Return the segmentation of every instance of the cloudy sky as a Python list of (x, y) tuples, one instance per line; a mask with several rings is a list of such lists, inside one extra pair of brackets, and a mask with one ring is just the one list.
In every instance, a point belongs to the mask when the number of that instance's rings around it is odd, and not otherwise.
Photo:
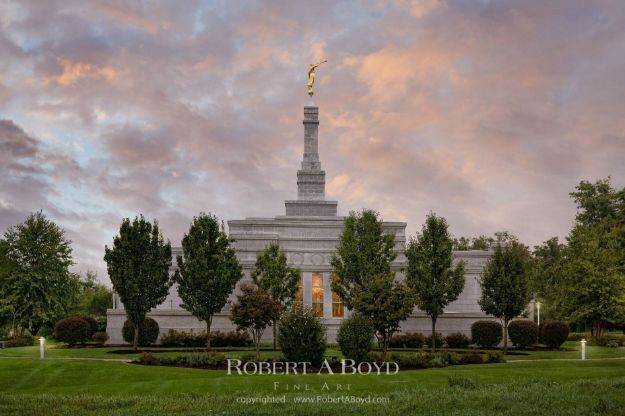
[(325, 57), (329, 62), (318, 70), (315, 101), (320, 108), (320, 155), (327, 177), (327, 197), (339, 200), (339, 214), (366, 207), (378, 210), (386, 220), (407, 221), (409, 235), (419, 230), (429, 210), (448, 218), (453, 234), (470, 236), (508, 229), (532, 246), (553, 236), (566, 236), (576, 209), (567, 195), (581, 179), (595, 180), (611, 175), (615, 186), (625, 186), (625, 3), (620, 0), (501, 1), (489, 0), (339, 1), (23, 1), (0, 1), (0, 233), (38, 209), (59, 223), (73, 242), (77, 270), (96, 269), (104, 282), (107, 278), (102, 257), (122, 218), (140, 213), (159, 220), (166, 236), (177, 246), (193, 215), (206, 210), (223, 219), (283, 215), (283, 200), (296, 197), (296, 175), (303, 149), (303, 121), (308, 63)]

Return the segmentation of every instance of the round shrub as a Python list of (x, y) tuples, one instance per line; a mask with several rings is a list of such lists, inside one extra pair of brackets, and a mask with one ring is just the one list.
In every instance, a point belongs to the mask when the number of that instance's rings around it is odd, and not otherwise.
[(498, 322), (487, 320), (481, 320), (473, 323), (471, 327), (472, 342), (481, 347), (493, 347), (498, 345), (502, 339), (502, 325)]
[(77, 316), (80, 318), (84, 320), (89, 324), (90, 328), (91, 335), (89, 336), (93, 336), (94, 333), (98, 331), (98, 323), (96, 319), (90, 316)]
[(467, 348), (470, 344), (470, 340), (467, 336), (459, 332), (455, 332), (457, 333), (452, 333), (446, 336), (445, 340), (449, 348)]
[[(138, 345), (145, 346), (155, 343), (159, 334), (159, 325), (153, 318), (146, 317), (139, 327), (139, 334)], [(132, 344), (134, 340), (134, 325), (129, 320), (125, 320), (122, 330), (123, 338), (125, 342)]]
[(508, 324), (508, 334), (513, 345), (523, 348), (537, 343), (538, 329), (537, 325), (531, 320), (514, 320)]
[(299, 362), (310, 362), (314, 367), (319, 367), (323, 361), (323, 357), (326, 345), (325, 328), (317, 317), (314, 316), (311, 309), (299, 307), (295, 307), (284, 313), (279, 322), (278, 331), (278, 343), (284, 355), (288, 361)]
[(542, 342), (549, 347), (555, 348), (559, 348), (567, 339), (569, 332), (569, 326), (564, 322), (557, 320), (548, 320), (541, 323), (540, 332), (540, 337)]
[[(437, 332), (435, 334), (435, 345), (438, 349), (438, 347), (443, 347), (443, 345), (445, 341), (445, 339), (441, 333)], [(430, 333), (425, 339), (425, 347), (431, 347), (432, 345), (432, 334)]]
[(92, 340), (98, 344), (102, 345), (103, 344), (107, 341), (109, 337), (108, 336), (106, 332), (95, 332), (92, 337)]
[(421, 348), (425, 342), (425, 336), (420, 333), (406, 333), (393, 336), (389, 343), (389, 347), (394, 348)]
[(371, 322), (368, 318), (358, 314), (356, 314), (344, 320), (339, 327), (337, 335), (337, 341), (344, 356), (357, 362), (366, 361), (368, 353), (371, 348), (375, 331)]
[(63, 342), (71, 346), (81, 343), (83, 344), (91, 339), (91, 328), (88, 322), (80, 317), (69, 317), (56, 322), (55, 327), (55, 336), (56, 340)]

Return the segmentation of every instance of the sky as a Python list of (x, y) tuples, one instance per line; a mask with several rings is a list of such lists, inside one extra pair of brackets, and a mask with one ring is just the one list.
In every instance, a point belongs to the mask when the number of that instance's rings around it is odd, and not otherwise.
[(580, 181), (612, 177), (613, 186), (625, 187), (625, 3), (620, 0), (545, 0), (281, 1), (19, 1), (0, 1), (0, 233), (39, 209), (63, 228), (73, 243), (75, 271), (95, 270), (102, 281), (108, 282), (103, 256), (124, 218), (142, 214), (159, 222), (165, 236), (177, 247), (193, 216), (208, 211), (223, 220), (284, 215), (284, 199), (296, 199), (296, 174), (303, 152), (303, 107), (307, 102), (307, 65), (322, 59), (329, 60), (317, 70), (314, 99), (320, 110), (319, 152), (326, 179), (326, 199), (339, 200), (339, 215), (364, 208), (376, 209), (385, 221), (407, 221), (407, 235), (417, 233), (430, 210), (446, 218), (454, 236), (475, 236), (508, 229), (530, 247), (554, 236), (566, 237), (577, 209), (568, 195)]

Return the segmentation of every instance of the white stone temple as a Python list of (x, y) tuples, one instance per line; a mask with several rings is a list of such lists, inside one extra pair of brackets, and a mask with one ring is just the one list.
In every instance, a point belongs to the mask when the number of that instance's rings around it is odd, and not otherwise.
[[(340, 299), (331, 290), (331, 280), (334, 274), (329, 261), (336, 249), (343, 226), (344, 218), (337, 215), (337, 201), (325, 200), (325, 172), (321, 168), (318, 149), (319, 108), (310, 102), (304, 109), (304, 149), (301, 169), (297, 171), (297, 200), (285, 200), (285, 215), (264, 218), (250, 218), (228, 221), (229, 233), (234, 240), (237, 256), (243, 268), (244, 276), (240, 283), (250, 281), (250, 273), (254, 266), (256, 254), (271, 242), (277, 242), (285, 252), (290, 266), (299, 268), (302, 272), (298, 301), (311, 308), (327, 327), (328, 340), (334, 342), (339, 323), (349, 312), (343, 306)], [(460, 331), (470, 336), (470, 327), (473, 322), (487, 317), (480, 309), (478, 302), (480, 295), (479, 276), (492, 251), (488, 250), (454, 252), (455, 261), (461, 260), (465, 262), (465, 287), (460, 297), (446, 308), (444, 314), (437, 319), (437, 330), (444, 334)], [(157, 321), (162, 335), (170, 329), (198, 332), (205, 331), (205, 324), (180, 307), (181, 302), (174, 285), (164, 303), (152, 310), (148, 315)], [(398, 277), (403, 278), (406, 222), (384, 222), (385, 231), (395, 236), (395, 249), (397, 256), (391, 267)], [(113, 307), (107, 311), (107, 332), (109, 336), (108, 344), (123, 344), (121, 329), (126, 318), (123, 306), (115, 295)], [(416, 309), (413, 314), (402, 326), (402, 332), (431, 332), (431, 321), (425, 314)], [(213, 320), (212, 330), (229, 331), (236, 328), (229, 319), (229, 309), (227, 305)], [(272, 330), (266, 330), (264, 336), (266, 340), (271, 340)], [(181, 253), (181, 248), (174, 248), (173, 253), (175, 266), (175, 257)]]

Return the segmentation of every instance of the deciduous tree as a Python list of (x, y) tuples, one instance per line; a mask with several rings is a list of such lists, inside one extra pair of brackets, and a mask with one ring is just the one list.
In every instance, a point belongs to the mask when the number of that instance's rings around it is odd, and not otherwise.
[(530, 257), (528, 248), (514, 240), (509, 246), (498, 246), (493, 255), (488, 261), (481, 275), (480, 282), (482, 292), (479, 304), (483, 311), (502, 320), (504, 331), (504, 353), (507, 352), (507, 329), (509, 321), (523, 312), (529, 302), (530, 296), (528, 288), (528, 280), (530, 269)]
[(432, 213), (428, 216), (420, 234), (410, 241), (406, 253), (408, 264), (406, 275), (406, 280), (408, 284), (415, 292), (416, 305), (431, 318), (432, 340), (432, 350), (436, 349), (436, 322), (438, 317), (447, 305), (457, 299), (464, 287), (464, 262), (459, 262), (454, 266), (452, 265), (453, 255), (452, 251), (453, 241), (448, 231), (448, 225), (445, 219)]
[(332, 290), (341, 297), (344, 303), (349, 309), (353, 309), (352, 300), (352, 292), (356, 286), (364, 284), (375, 275), (390, 272), (392, 262), (396, 257), (394, 250), (394, 235), (383, 232), (382, 222), (376, 212), (371, 210), (364, 210), (360, 213), (350, 212), (349, 216), (345, 219), (344, 226), (337, 249), (331, 260), (331, 264), (338, 276), (332, 283)]
[[(269, 292), (274, 300), (285, 310), (291, 303), (296, 293), (300, 276), (300, 270), (296, 268), (292, 268), (288, 266), (286, 256), (284, 252), (277, 243), (272, 242), (263, 250), (257, 254), (255, 266), (251, 273), (251, 278), (257, 286)], [(273, 322), (273, 348), (276, 350), (277, 320)]]
[(174, 276), (174, 280), (178, 285), (178, 293), (183, 302), (181, 306), (206, 323), (207, 335), (206, 346), (210, 349), (212, 319), (215, 314), (222, 310), (236, 285), (242, 276), (241, 267), (237, 259), (229, 238), (215, 216), (203, 213), (194, 218), (188, 233), (184, 235), (182, 242), (183, 256), (177, 256), (178, 269)]
[(107, 265), (108, 274), (114, 289), (123, 303), (127, 318), (134, 325), (135, 331), (133, 345), (133, 350), (137, 349), (140, 327), (147, 313), (165, 300), (172, 282), (169, 273), (172, 262), (171, 246), (169, 242), (165, 242), (156, 221), (152, 224), (141, 216), (135, 218), (132, 222), (127, 218), (122, 221), (118, 235), (114, 237), (112, 248), (106, 246), (104, 259)]

